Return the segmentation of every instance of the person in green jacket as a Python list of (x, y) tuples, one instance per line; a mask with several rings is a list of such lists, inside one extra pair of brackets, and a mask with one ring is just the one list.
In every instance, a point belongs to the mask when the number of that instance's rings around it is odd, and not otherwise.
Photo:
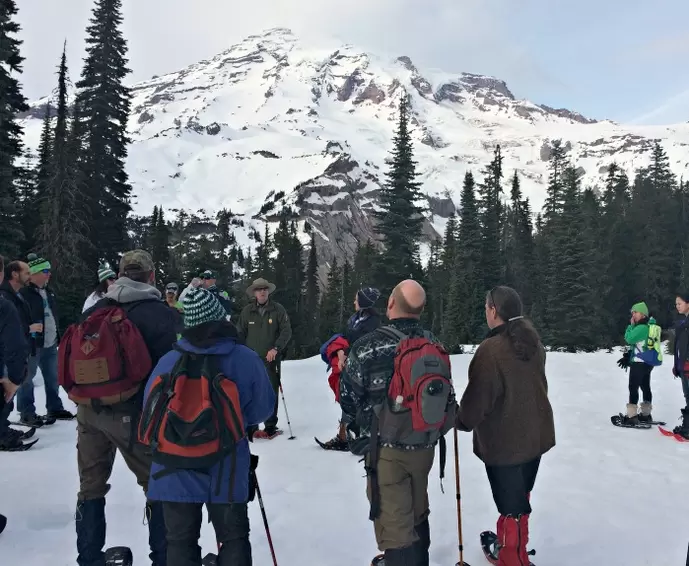
[(284, 353), (292, 336), (292, 331), (288, 314), (282, 305), (270, 299), (270, 295), (275, 289), (275, 285), (262, 278), (258, 278), (247, 289), (247, 294), (253, 299), (241, 312), (237, 325), (240, 335), (246, 346), (255, 351), (264, 361), (276, 398), (273, 414), (264, 424), (264, 431), (259, 431), (257, 426), (248, 432), (254, 438), (266, 438), (271, 439), (281, 433), (277, 426), (278, 420), (278, 392), (281, 377), (280, 366), (280, 358)]
[[(625, 342), (629, 347), (623, 358), (618, 361), (618, 365), (623, 368), (629, 368), (629, 401), (626, 407), (627, 413), (623, 420), (623, 424), (635, 425), (641, 423), (652, 421), (652, 393), (650, 383), (651, 374), (653, 367), (662, 364), (662, 348), (660, 338), (660, 328), (653, 317), (649, 317), (649, 309), (645, 302), (639, 302), (632, 306), (630, 323), (625, 332)], [(643, 402), (637, 407), (639, 400), (639, 388), (643, 396)]]

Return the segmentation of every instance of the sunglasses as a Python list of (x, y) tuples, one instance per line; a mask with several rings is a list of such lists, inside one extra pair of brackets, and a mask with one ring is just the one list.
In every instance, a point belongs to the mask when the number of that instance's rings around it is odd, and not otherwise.
[(176, 287), (168, 287), (167, 289), (166, 287), (166, 292), (170, 293), (174, 293), (178, 291), (178, 288)]
[(49, 274), (51, 273), (51, 269), (44, 269), (40, 271), (42, 272), (41, 273), (45, 274)]

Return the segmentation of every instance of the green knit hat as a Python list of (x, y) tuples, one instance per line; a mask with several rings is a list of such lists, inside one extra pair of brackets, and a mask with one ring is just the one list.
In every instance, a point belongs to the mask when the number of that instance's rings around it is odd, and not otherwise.
[(33, 275), (41, 272), (44, 270), (51, 270), (51, 265), (49, 261), (43, 258), (38, 256), (37, 254), (32, 253), (27, 256), (27, 261), (30, 270), (30, 274)]
[(635, 304), (631, 307), (631, 311), (632, 313), (637, 312), (647, 317), (649, 316), (649, 311), (648, 307), (645, 302), (640, 302)]
[(100, 283), (108, 279), (112, 279), (116, 278), (115, 272), (105, 264), (100, 264), (98, 270), (98, 279)]
[(209, 322), (227, 320), (227, 313), (214, 294), (202, 288), (191, 288), (186, 294), (183, 299), (184, 317), (184, 324), (185, 328), (191, 328)]

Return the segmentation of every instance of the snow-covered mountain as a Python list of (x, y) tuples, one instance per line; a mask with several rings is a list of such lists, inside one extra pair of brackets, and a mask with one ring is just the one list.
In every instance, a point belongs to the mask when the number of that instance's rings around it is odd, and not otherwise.
[[(406, 55), (388, 61), (349, 45), (311, 47), (285, 29), (274, 29), (250, 37), (213, 58), (176, 72), (133, 85), (133, 101), (129, 127), (133, 141), (129, 151), (128, 170), (135, 195), (133, 206), (137, 214), (149, 214), (157, 204), (169, 212), (176, 209), (215, 211), (226, 207), (239, 217), (238, 240), (248, 246), (252, 226), (262, 233), (262, 222), (288, 204), (299, 214), (301, 222), (309, 222), (319, 237), (322, 258), (354, 249), (357, 240), (371, 236), (370, 211), (374, 209), (396, 125), (399, 96), (405, 92), (411, 94), (416, 158), (431, 209), (427, 234), (442, 233), (445, 220), (458, 203), (464, 172), (471, 169), (477, 175), (490, 160), (496, 145), (501, 144), (507, 178), (516, 169), (536, 211), (544, 201), (550, 141), (561, 138), (579, 167), (586, 186), (600, 186), (610, 162), (616, 161), (631, 174), (649, 162), (652, 141), (661, 140), (676, 174), (683, 175), (689, 163), (689, 124), (657, 127), (620, 125), (610, 121), (594, 121), (574, 112), (516, 99), (504, 81), (491, 77), (466, 73), (455, 75), (416, 67)], [(36, 102), (23, 121), (28, 148), (37, 147), (45, 99)]]

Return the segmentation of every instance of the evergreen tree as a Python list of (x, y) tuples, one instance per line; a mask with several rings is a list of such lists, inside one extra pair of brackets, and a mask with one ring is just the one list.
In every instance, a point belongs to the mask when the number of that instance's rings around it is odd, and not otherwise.
[(269, 228), (267, 223), (265, 223), (264, 234), (262, 239), (256, 249), (255, 256), (255, 270), (258, 275), (256, 275), (270, 280), (273, 276), (273, 266), (272, 257), (274, 250), (273, 240), (270, 233)]
[(312, 231), (311, 236), (311, 240), (305, 277), (304, 298), (304, 320), (305, 324), (304, 328), (305, 336), (303, 342), (304, 354), (306, 357), (317, 354), (320, 346), (319, 326), (320, 322), (319, 318), (320, 294), (318, 271), (318, 260), (315, 235)]
[(424, 219), (424, 208), (419, 204), (423, 197), (420, 183), (416, 181), (417, 175), (409, 126), (409, 98), (405, 96), (401, 99), (398, 128), (394, 140), (390, 168), (386, 175), (387, 181), (380, 194), (380, 210), (374, 213), (377, 223), (375, 229), (382, 239), (385, 251), (378, 260), (378, 280), (386, 297), (399, 281), (409, 278), (421, 278), (419, 247)]
[(358, 288), (365, 287), (375, 287), (378, 283), (376, 276), (376, 267), (379, 256), (371, 240), (369, 238), (363, 246), (358, 241), (353, 266), (353, 280)]
[(502, 198), (502, 164), (503, 160), (499, 144), (495, 149), (493, 161), (486, 167), (483, 182), (480, 186), (480, 212), (482, 231), (482, 261), (483, 283), (484, 288), (490, 289), (501, 283), (504, 279), (504, 252), (502, 244), (503, 223), (504, 225)]
[(129, 72), (126, 59), (127, 45), (120, 28), (122, 23), (122, 0), (97, 0), (87, 29), (86, 56), (80, 80), (77, 84), (77, 103), (80, 109), (79, 120), (83, 120), (84, 147), (83, 172), (88, 184), (88, 203), (90, 210), (90, 238), (94, 246), (93, 255), (104, 255), (112, 265), (117, 265), (119, 255), (127, 246), (126, 219), (131, 209), (130, 202), (131, 188), (125, 168), (128, 140), (127, 131), (131, 93), (123, 81)]
[(61, 313), (67, 322), (73, 322), (80, 312), (83, 304), (83, 284), (85, 275), (91, 281), (90, 275), (94, 273), (97, 265), (88, 266), (82, 254), (88, 239), (88, 227), (83, 207), (85, 195), (84, 186), (75, 163), (74, 147), (70, 135), (67, 96), (68, 72), (65, 46), (63, 50), (58, 73), (58, 87), (55, 128), (52, 137), (52, 152), (46, 186), (46, 194), (40, 196), (37, 202), (40, 208), (42, 221), (39, 233), (38, 247), (42, 255), (50, 260), (53, 265), (53, 284), (61, 300)]
[(530, 313), (533, 300), (531, 283), (535, 268), (534, 262), (535, 254), (533, 230), (530, 205), (528, 199), (522, 199), (522, 195), (519, 178), (515, 170), (512, 181), (510, 206), (507, 213), (506, 226), (504, 231), (505, 265), (505, 284), (514, 288), (520, 293), (526, 313)]
[(163, 208), (155, 206), (151, 219), (149, 242), (147, 247), (150, 251), (154, 262), (157, 280), (163, 286), (172, 280), (170, 269), (170, 250), (169, 243), (170, 233), (169, 228), (164, 218)]
[(22, 129), (17, 120), (17, 113), (29, 110), (21, 91), (17, 75), (21, 74), (23, 58), (20, 54), (21, 41), (17, 37), (21, 28), (14, 18), (18, 12), (14, 0), (0, 0), (0, 40), (2, 47), (0, 51), (0, 239), (3, 255), (12, 258), (19, 257), (24, 239), (18, 205), (19, 193), (17, 185), (18, 171), (16, 160), (20, 157), (22, 149)]
[(481, 267), (483, 248), (483, 242), (474, 180), (471, 172), (466, 172), (461, 197), (461, 205), (458, 242), (453, 272), (449, 284), (447, 305), (443, 327), (444, 331), (443, 342), (452, 351), (459, 351), (461, 344), (479, 341), (483, 338), (485, 326), (483, 277)]
[(595, 291), (590, 271), (585, 268), (587, 252), (584, 235), (582, 228), (584, 218), (582, 212), (579, 178), (573, 166), (566, 166), (562, 173), (561, 208), (558, 216), (553, 219), (555, 223), (554, 230), (550, 233), (552, 253), (549, 258), (552, 277), (548, 285), (548, 335), (550, 345), (573, 352), (582, 349), (590, 350), (595, 348), (599, 337), (596, 328), (596, 317), (601, 313), (595, 309)]
[(335, 333), (342, 332), (343, 329), (342, 324), (342, 271), (335, 256), (333, 260), (328, 273), (327, 286), (321, 302), (320, 317), (320, 343), (324, 342)]

